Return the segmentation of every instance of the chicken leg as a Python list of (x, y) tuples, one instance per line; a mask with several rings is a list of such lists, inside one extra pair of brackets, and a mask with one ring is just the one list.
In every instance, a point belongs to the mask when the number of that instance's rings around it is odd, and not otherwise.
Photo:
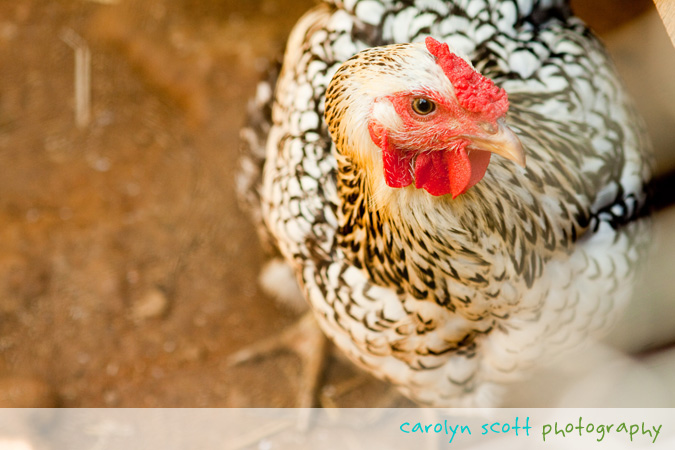
[(327, 339), (317, 325), (311, 312), (306, 312), (297, 322), (279, 333), (268, 337), (234, 353), (229, 358), (229, 365), (234, 366), (255, 360), (282, 351), (290, 351), (294, 353), (300, 358), (302, 366), (301, 382), (299, 384), (300, 388), (297, 399), (297, 408), (310, 408), (315, 406), (316, 391), (322, 374), (327, 352)]
[(327, 339), (318, 326), (301, 293), (291, 268), (278, 257), (268, 262), (261, 272), (260, 283), (264, 291), (285, 307), (299, 312), (305, 311), (297, 322), (279, 333), (274, 334), (236, 352), (228, 358), (229, 366), (234, 366), (266, 357), (278, 352), (289, 351), (297, 355), (300, 359), (302, 369), (297, 398), (297, 407), (306, 410), (299, 421), (298, 428), (306, 428), (309, 420), (309, 408), (316, 406), (317, 391), (323, 372), (328, 352)]

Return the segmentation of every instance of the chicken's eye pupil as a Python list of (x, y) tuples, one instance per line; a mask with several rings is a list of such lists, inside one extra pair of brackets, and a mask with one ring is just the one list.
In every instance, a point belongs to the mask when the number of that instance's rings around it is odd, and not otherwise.
[(423, 98), (415, 98), (412, 103), (412, 108), (414, 112), (420, 115), (427, 115), (434, 111), (436, 107), (435, 103), (427, 99)]

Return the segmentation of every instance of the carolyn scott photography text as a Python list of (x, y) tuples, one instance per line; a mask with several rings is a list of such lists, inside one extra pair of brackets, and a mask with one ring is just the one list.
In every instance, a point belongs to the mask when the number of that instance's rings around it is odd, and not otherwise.
[[(407, 434), (444, 434), (450, 436), (448, 443), (452, 444), (456, 437), (476, 435), (480, 436), (500, 434), (529, 437), (534, 436), (540, 436), (544, 442), (575, 436), (592, 438), (601, 443), (607, 435), (613, 434), (623, 436), (631, 442), (647, 439), (650, 443), (655, 443), (662, 429), (662, 424), (652, 425), (644, 422), (638, 423), (629, 422), (607, 423), (595, 423), (583, 420), (583, 417), (579, 417), (578, 422), (554, 422), (531, 426), (529, 416), (523, 419), (516, 417), (512, 422), (488, 422), (483, 424), (479, 430), (472, 430), (471, 425), (451, 424), (447, 419), (442, 422), (431, 423), (413, 422), (415, 423), (405, 422), (399, 425), (400, 431)], [(541, 430), (537, 434), (536, 430)]]

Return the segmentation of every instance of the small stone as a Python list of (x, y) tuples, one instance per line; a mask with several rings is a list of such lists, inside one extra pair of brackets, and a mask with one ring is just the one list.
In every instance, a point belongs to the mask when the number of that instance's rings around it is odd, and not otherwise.
[(187, 362), (195, 362), (201, 360), (205, 357), (206, 353), (205, 349), (195, 345), (187, 345), (180, 351), (178, 357), (180, 361)]
[(106, 367), (105, 371), (107, 375), (112, 376), (116, 376), (119, 372), (119, 365), (115, 363), (109, 363)]
[(43, 381), (32, 377), (6, 376), (0, 378), (0, 408), (53, 408), (57, 406), (57, 396), (51, 387)]
[(131, 314), (133, 321), (142, 321), (163, 316), (166, 312), (168, 308), (168, 300), (164, 292), (158, 289), (151, 289), (141, 296), (133, 305)]
[(166, 341), (163, 345), (163, 350), (167, 353), (172, 353), (176, 350), (177, 346), (177, 343), (174, 341)]
[(129, 270), (126, 275), (126, 278), (129, 284), (135, 284), (139, 281), (140, 277), (140, 276), (137, 270)]
[(106, 406), (111, 407), (117, 406), (119, 404), (120, 398), (119, 394), (115, 391), (105, 391), (103, 397), (104, 401), (106, 405)]

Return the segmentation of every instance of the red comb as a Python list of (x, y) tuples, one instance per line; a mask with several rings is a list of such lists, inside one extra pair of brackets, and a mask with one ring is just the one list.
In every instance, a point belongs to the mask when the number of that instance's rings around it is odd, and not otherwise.
[(477, 72), (465, 61), (460, 57), (450, 52), (448, 44), (440, 42), (430, 37), (426, 37), (425, 43), (428, 50), (436, 59), (437, 64), (441, 67), (446, 75), (453, 85), (457, 99), (462, 107), (469, 111), (483, 114), (494, 120), (504, 115), (509, 108), (509, 104), (506, 92), (495, 85), (493, 81)]

